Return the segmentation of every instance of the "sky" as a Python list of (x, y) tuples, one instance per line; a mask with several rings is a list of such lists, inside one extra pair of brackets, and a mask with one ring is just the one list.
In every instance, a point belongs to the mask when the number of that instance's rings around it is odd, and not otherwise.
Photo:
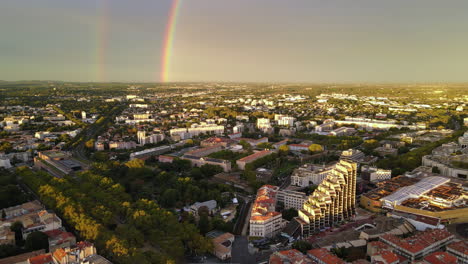
[(33, 80), (157, 82), (166, 81), (291, 82), (468, 82), (468, 1), (464, 0), (209, 0), (180, 0), (176, 19), (166, 80), (161, 80), (166, 35), (171, 9), (175, 0), (83, 0), (75, 1), (53, 0), (4, 0), (0, 4), (0, 80)]

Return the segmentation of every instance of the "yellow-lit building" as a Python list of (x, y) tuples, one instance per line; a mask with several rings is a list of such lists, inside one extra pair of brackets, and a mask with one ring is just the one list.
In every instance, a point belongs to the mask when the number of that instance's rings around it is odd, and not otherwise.
[(309, 196), (303, 207), (299, 212), (299, 217), (296, 218), (301, 227), (303, 237), (307, 237), (320, 230), (331, 227), (348, 218), (355, 214), (356, 172), (358, 165), (354, 162), (344, 160), (340, 160), (317, 188), (312, 195)]

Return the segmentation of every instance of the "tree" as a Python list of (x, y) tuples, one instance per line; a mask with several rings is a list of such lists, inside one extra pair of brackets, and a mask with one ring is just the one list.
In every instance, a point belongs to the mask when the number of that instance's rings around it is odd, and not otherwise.
[(27, 249), (32, 251), (35, 250), (43, 249), (47, 249), (49, 245), (48, 242), (48, 237), (45, 233), (38, 231), (36, 231), (29, 234), (26, 239), (25, 246)]
[(211, 231), (212, 227), (211, 223), (207, 215), (206, 214), (202, 214), (198, 223), (198, 226), (200, 230), (200, 233), (204, 235), (208, 232)]
[(246, 141), (244, 140), (240, 140), (239, 143), (243, 148), (245, 150), (249, 150), (251, 149), (251, 145)]
[(347, 248), (343, 247), (339, 248), (332, 248), (330, 251), (340, 258), (342, 259), (346, 259), (347, 258), (349, 254), (349, 250)]
[(285, 145), (281, 145), (279, 148), (279, 150), (280, 154), (284, 154), (286, 155), (288, 154), (290, 149), (289, 150), (289, 146)]
[(23, 243), (23, 241), (24, 243), (22, 234), (23, 226), (22, 222), (18, 221), (16, 221), (10, 226), (10, 230), (14, 232), (15, 232), (15, 237), (16, 245), (18, 246), (22, 246)]
[(285, 210), (282, 212), (282, 217), (287, 220), (290, 221), (295, 217), (299, 216), (298, 215), (298, 211), (296, 209), (292, 208)]
[(308, 148), (310, 152), (315, 153), (323, 151), (323, 147), (321, 145), (317, 144), (311, 144)]
[(88, 149), (92, 150), (94, 147), (95, 140), (93, 139), (91, 139), (85, 142), (85, 147)]
[(134, 159), (132, 160), (131, 160), (125, 163), (125, 167), (126, 166), (129, 168), (144, 168), (144, 161), (140, 159)]
[(303, 240), (299, 240), (299, 241), (294, 242), (292, 246), (293, 249), (297, 249), (298, 250), (304, 254), (306, 254), (308, 250), (312, 249), (312, 245), (308, 242)]
[(223, 170), (220, 166), (216, 165), (209, 164), (205, 164), (200, 167), (200, 169), (202, 173), (205, 178), (210, 178), (215, 175), (219, 173), (223, 172)]
[(169, 208), (175, 207), (174, 206), (175, 204), (178, 199), (179, 195), (178, 191), (175, 189), (166, 189), (163, 194), (161, 198), (161, 204), (166, 207)]

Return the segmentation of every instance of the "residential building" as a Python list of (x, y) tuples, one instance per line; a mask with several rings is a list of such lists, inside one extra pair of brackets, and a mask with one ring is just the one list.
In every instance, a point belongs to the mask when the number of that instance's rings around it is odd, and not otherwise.
[(293, 209), (299, 210), (302, 208), (304, 203), (307, 199), (307, 197), (305, 193), (296, 191), (288, 190), (279, 190), (277, 194), (277, 200), (278, 202), (282, 202), (284, 205), (284, 209), (295, 208)]
[(292, 249), (290, 250), (286, 250), (274, 252), (270, 257), (269, 260), (269, 264), (314, 264), (315, 262), (313, 261), (308, 257), (296, 249)]
[(163, 155), (159, 155), (158, 157), (158, 161), (162, 163), (172, 163), (174, 161), (175, 157)]
[(201, 202), (197, 202), (190, 206), (190, 213), (196, 217), (197, 219), (199, 216), (199, 209), (203, 207), (206, 207), (209, 214), (214, 214), (217, 208), (217, 204), (216, 200), (208, 200), (210, 201)]
[(279, 126), (286, 126), (293, 127), (295, 122), (296, 118), (288, 116), (275, 114), (275, 120)]
[(461, 148), (467, 148), (468, 146), (468, 132), (466, 132), (462, 135), (464, 136), (459, 137), (458, 141), (458, 145), (459, 144)]
[(109, 144), (109, 149), (125, 150), (132, 149), (136, 148), (137, 146), (136, 142), (132, 141), (110, 141)]
[(400, 238), (392, 234), (386, 234), (380, 237), (380, 241), (387, 244), (393, 248), (395, 253), (399, 254), (407, 258), (411, 261), (425, 257), (431, 253), (441, 249), (453, 241), (454, 235), (444, 229), (433, 229), (421, 232), (420, 232), (410, 237), (404, 238)]
[(302, 187), (307, 187), (312, 184), (317, 185), (321, 183), (334, 167), (334, 166), (319, 165), (311, 164), (307, 164), (294, 170), (291, 176), (291, 185)]
[(235, 236), (232, 234), (227, 232), (225, 233), (216, 231), (212, 231), (206, 234), (206, 236), (212, 239), (213, 243), (213, 255), (215, 255), (218, 259), (223, 260), (223, 261), (228, 259), (231, 258), (232, 245), (234, 241)]
[(318, 263), (319, 264), (346, 264), (346, 262), (336, 256), (326, 249), (324, 248), (315, 248), (317, 249), (308, 250), (307, 252), (307, 256)]
[(53, 258), (51, 253), (46, 253), (44, 254), (43, 254), (29, 258), (27, 263), (30, 264), (55, 264), (55, 262)]
[(334, 124), (333, 122), (324, 122), (324, 123), (320, 125), (316, 125), (315, 127), (315, 131), (318, 132), (328, 132), (333, 130)]
[(216, 144), (218, 145), (212, 145), (207, 147), (195, 149), (185, 153), (185, 155), (189, 155), (198, 157), (202, 157), (207, 156), (213, 153), (218, 152), (224, 149), (224, 147), (220, 144)]
[(350, 149), (343, 151), (340, 157), (340, 159), (344, 159), (358, 163), (365, 157), (365, 155), (362, 151), (355, 149)]
[(206, 164), (209, 164), (219, 166), (223, 169), (224, 172), (228, 172), (231, 171), (231, 162), (227, 160), (218, 159), (206, 157), (200, 157), (189, 155), (183, 155), (180, 159), (188, 160), (190, 161), (192, 166), (196, 167), (200, 167)]
[(368, 166), (362, 166), (361, 169), (361, 178), (364, 180), (372, 182), (379, 182), (391, 179), (391, 170), (386, 170)]
[(6, 217), (5, 218), (6, 220), (17, 217), (27, 214), (40, 211), (45, 209), (45, 207), (37, 200), (35, 200), (30, 202), (24, 203), (20, 205), (10, 207), (1, 209), (0, 211), (6, 212), (5, 213)]
[(430, 254), (425, 257), (424, 256), (423, 262), (426, 264), (455, 264), (460, 263), (457, 261), (457, 257), (449, 253), (441, 251), (437, 251)]
[(200, 146), (203, 147), (209, 147), (213, 146), (220, 145), (225, 148), (231, 145), (234, 141), (228, 138), (216, 137), (211, 137), (209, 138), (204, 140), (200, 142)]
[(0, 246), (3, 245), (15, 245), (16, 240), (15, 237), (15, 232), (14, 232), (10, 229), (11, 227), (11, 223), (2, 223), (4, 224), (0, 225)]
[(329, 228), (333, 225), (350, 218), (355, 214), (356, 184), (356, 179), (357, 163), (345, 160), (340, 160), (335, 167), (319, 185), (315, 191), (311, 194), (303, 205), (303, 209), (299, 210), (299, 215), (296, 219), (301, 226), (302, 236), (307, 237), (318, 231)]
[(447, 252), (457, 257), (459, 263), (463, 264), (467, 264), (468, 262), (468, 241), (464, 240), (459, 240), (461, 241), (457, 241), (450, 244), (446, 247)]
[(400, 263), (400, 259), (398, 255), (394, 253), (390, 250), (385, 250), (374, 254), (374, 255), (371, 256), (371, 263), (388, 264), (398, 264)]
[(268, 118), (258, 118), (257, 121), (257, 128), (262, 131), (267, 130), (272, 128), (270, 121)]
[(287, 144), (289, 140), (290, 139), (284, 139), (284, 140), (274, 143), (273, 146), (275, 149), (279, 149), (279, 147)]
[(270, 185), (265, 185), (258, 189), (256, 199), (252, 206), (251, 214), (250, 218), (249, 223), (250, 228), (249, 235), (253, 237), (272, 237), (280, 232), (283, 226), (284, 226), (281, 213), (274, 211), (277, 203), (277, 194), (279, 190), (279, 187)]
[(0, 264), (30, 264), (28, 260), (29, 259), (34, 257), (37, 256), (45, 254), (45, 249), (41, 249), (41, 250), (34, 251), (21, 254), (14, 256), (9, 257), (0, 259)]
[(138, 143), (141, 145), (151, 144), (155, 144), (164, 140), (165, 138), (164, 134), (156, 134), (146, 135), (146, 131), (138, 131), (137, 134)]
[(272, 154), (274, 152), (267, 150), (262, 150), (264, 151), (259, 151), (253, 154), (240, 159), (236, 161), (236, 165), (237, 164), (239, 169), (241, 170), (245, 170), (245, 167), (246, 165), (259, 159), (267, 156)]
[(248, 143), (253, 147), (256, 147), (258, 144), (263, 143), (268, 143), (268, 138), (266, 137), (264, 137), (259, 139), (243, 138), (236, 138), (235, 140), (239, 142), (242, 141), (244, 141)]
[(290, 150), (293, 151), (309, 151), (309, 146), (311, 145), (305, 144), (292, 144), (288, 145)]
[(49, 238), (48, 237), (49, 245), (49, 252), (53, 252), (57, 249), (67, 247), (72, 247), (76, 245), (76, 238), (72, 233), (64, 231), (60, 229), (54, 229), (56, 230), (52, 230), (44, 232)]
[(193, 136), (198, 136), (202, 134), (211, 134), (220, 135), (224, 133), (224, 131), (225, 127), (221, 125), (207, 124), (192, 124), (190, 128), (188, 128), (188, 133), (189, 133)]
[(398, 152), (398, 149), (395, 148), (389, 144), (385, 144), (384, 146), (379, 147), (375, 149), (375, 153), (376, 151), (380, 156), (384, 157), (389, 156), (397, 156)]
[(341, 127), (334, 130), (330, 131), (329, 135), (334, 136), (348, 136), (353, 134), (356, 133), (356, 129), (349, 127)]

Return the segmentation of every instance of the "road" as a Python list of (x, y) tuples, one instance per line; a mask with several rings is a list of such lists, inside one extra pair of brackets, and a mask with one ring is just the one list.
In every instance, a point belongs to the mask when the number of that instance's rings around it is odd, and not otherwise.
[(250, 255), (248, 249), (248, 242), (247, 237), (243, 236), (236, 236), (234, 242), (232, 246), (232, 249), (231, 256), (232, 254), (231, 263), (248, 264), (253, 263), (251, 264), (256, 263), (256, 259), (254, 255)]
[(73, 156), (83, 163), (90, 164), (91, 162), (86, 155), (85, 142), (91, 139), (95, 138), (108, 126), (109, 126), (116, 116), (122, 112), (125, 108), (127, 104), (121, 104), (114, 107), (107, 113), (103, 113), (104, 119), (98, 123), (97, 121), (83, 129), (83, 131), (76, 138), (80, 140), (74, 143), (78, 144), (73, 148), (72, 152)]

